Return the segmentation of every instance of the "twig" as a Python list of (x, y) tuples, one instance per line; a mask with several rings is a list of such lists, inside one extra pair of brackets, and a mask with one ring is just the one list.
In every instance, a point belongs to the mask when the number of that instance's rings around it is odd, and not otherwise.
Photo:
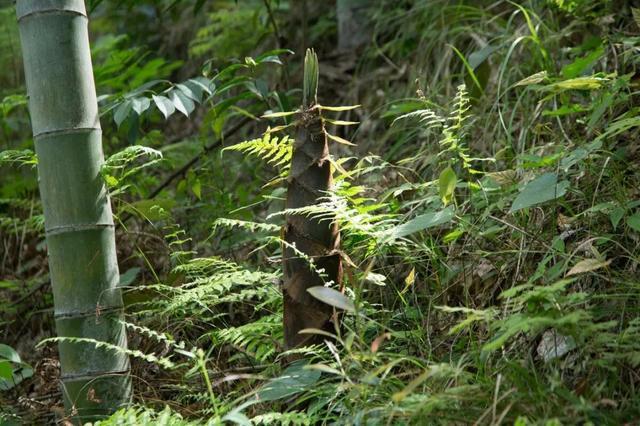
[(18, 305), (29, 298), (45, 286), (50, 284), (49, 280), (45, 281), (44, 281), (37, 285), (33, 288), (26, 294), (14, 302), (12, 302), (11, 306), (15, 306)]
[(199, 153), (168, 177), (157, 187), (153, 190), (147, 198), (149, 199), (153, 198), (157, 195), (175, 179), (184, 174), (195, 164), (200, 160), (203, 155), (207, 154), (222, 143), (223, 140), (229, 137), (241, 129), (246, 124), (252, 120), (247, 117), (239, 122), (227, 132), (222, 135), (222, 137), (205, 146), (203, 151)]
[(266, 7), (269, 18), (270, 21), (273, 28), (274, 34), (276, 38), (276, 43), (278, 48), (282, 48), (282, 40), (277, 23), (274, 16), (271, 6), (271, 4), (270, 0), (264, 0), (265, 7)]
[[(239, 122), (215, 141), (205, 146), (204, 149), (181, 167), (170, 175), (152, 191), (145, 199), (151, 199), (158, 195), (159, 193), (174, 181), (178, 177), (183, 175), (205, 155), (217, 147), (221, 145), (222, 141), (239, 131), (242, 127), (251, 121), (252, 119), (247, 117)], [(131, 213), (127, 212), (123, 217), (121, 222), (123, 224), (133, 216)]]

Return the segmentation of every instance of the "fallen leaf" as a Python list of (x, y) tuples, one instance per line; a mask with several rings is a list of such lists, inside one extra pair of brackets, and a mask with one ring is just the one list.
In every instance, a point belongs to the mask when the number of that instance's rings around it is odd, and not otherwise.
[(390, 333), (384, 333), (379, 336), (375, 338), (371, 345), (371, 352), (376, 353), (379, 349), (384, 340), (392, 338)]
[(604, 261), (597, 259), (586, 259), (579, 262), (575, 265), (571, 269), (565, 276), (569, 276), (592, 271), (608, 266), (611, 262), (611, 260)]

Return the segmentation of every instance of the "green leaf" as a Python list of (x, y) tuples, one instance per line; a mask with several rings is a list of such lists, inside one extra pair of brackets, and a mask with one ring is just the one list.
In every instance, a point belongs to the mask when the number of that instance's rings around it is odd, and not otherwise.
[(191, 190), (198, 200), (201, 200), (201, 183), (200, 179), (195, 179), (191, 186)]
[(150, 107), (150, 101), (148, 98), (144, 97), (139, 97), (141, 98), (136, 98), (132, 100), (132, 108), (138, 115), (139, 116)]
[(21, 359), (18, 353), (11, 347), (5, 344), (0, 344), (0, 359), (5, 359), (12, 362), (17, 363), (21, 363)]
[(152, 95), (153, 100), (156, 105), (158, 109), (163, 115), (166, 119), (170, 116), (175, 112), (175, 106), (171, 100), (163, 96)]
[(203, 92), (207, 93), (208, 95), (212, 95), (215, 89), (215, 84), (209, 79), (205, 77), (195, 77), (197, 78), (190, 79), (185, 82), (185, 86), (186, 85), (192, 88), (195, 86), (197, 86), (201, 88)]
[(113, 116), (115, 122), (118, 128), (119, 128), (122, 123), (129, 115), (132, 109), (132, 104), (131, 100), (126, 100), (116, 107)]
[(342, 293), (334, 289), (321, 286), (316, 286), (306, 289), (310, 294), (317, 299), (329, 305), (346, 311), (353, 312), (355, 311), (355, 306), (352, 300), (350, 299)]
[(300, 361), (293, 364), (289, 367), (285, 369), (280, 377), (274, 379), (262, 387), (257, 394), (257, 399), (263, 402), (273, 401), (294, 395), (305, 390), (315, 384), (320, 378), (321, 372), (314, 369), (307, 369), (305, 361)]
[(105, 173), (103, 176), (105, 182), (109, 188), (116, 188), (118, 185), (120, 181), (115, 176), (108, 174)]
[(137, 277), (141, 270), (142, 269), (138, 267), (134, 267), (129, 269), (124, 273), (120, 275), (119, 286), (122, 287), (127, 286), (133, 283)]
[(554, 110), (545, 110), (542, 112), (542, 116), (547, 117), (557, 117), (586, 112), (590, 110), (590, 108), (586, 108), (579, 104), (571, 104), (569, 105), (564, 105)]
[(601, 46), (585, 56), (581, 58), (576, 59), (574, 62), (563, 67), (561, 72), (564, 78), (570, 79), (578, 77), (586, 70), (594, 64), (604, 53), (604, 48)]
[(390, 241), (407, 236), (413, 233), (437, 226), (449, 222), (453, 219), (455, 211), (452, 206), (445, 209), (437, 212), (430, 212), (419, 216), (390, 230), (388, 236)]
[(10, 362), (8, 361), (0, 361), (0, 379), (10, 380), (12, 378), (13, 374), (13, 370)]
[(480, 65), (492, 54), (501, 48), (503, 46), (495, 46), (488, 44), (483, 48), (470, 54), (468, 57), (468, 63), (470, 67), (474, 70)]
[(455, 171), (449, 166), (440, 173), (439, 180), (439, 194), (445, 206), (451, 201), (454, 193), (457, 182), (457, 177)]
[(635, 213), (635, 214), (627, 218), (626, 222), (628, 226), (636, 231), (640, 232), (640, 213)]
[(609, 214), (609, 217), (614, 230), (616, 229), (625, 212), (624, 208), (618, 206), (612, 210)]
[(174, 90), (170, 92), (169, 96), (175, 107), (180, 112), (187, 117), (188, 117), (191, 112), (195, 109), (195, 105), (193, 101), (185, 95), (179, 90)]
[(313, 49), (307, 49), (304, 62), (303, 89), (303, 104), (305, 107), (309, 107), (317, 103), (317, 96), (319, 73), (319, 67), (317, 55)]
[(568, 181), (557, 182), (557, 175), (554, 173), (547, 173), (527, 183), (523, 189), (514, 201), (510, 209), (510, 213), (558, 198), (564, 195), (569, 185)]

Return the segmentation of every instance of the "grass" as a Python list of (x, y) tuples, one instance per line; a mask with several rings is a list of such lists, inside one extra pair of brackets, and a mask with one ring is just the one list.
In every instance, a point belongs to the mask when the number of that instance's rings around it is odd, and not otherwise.
[[(101, 424), (325, 424), (499, 424), (530, 425), (585, 424), (635, 424), (640, 418), (640, 376), (639, 266), (640, 256), (640, 176), (634, 164), (640, 159), (635, 136), (638, 127), (635, 77), (638, 28), (626, 3), (583, 1), (472, 2), (446, 0), (402, 2), (384, 0), (372, 9), (372, 43), (361, 57), (349, 91), (338, 103), (363, 107), (339, 113), (340, 119), (362, 122), (351, 138), (359, 145), (351, 151), (338, 148), (347, 158), (336, 172), (338, 185), (319, 208), (304, 213), (314, 215), (335, 214), (342, 230), (342, 247), (348, 257), (345, 294), (356, 306), (324, 344), (287, 352), (281, 347), (280, 253), (279, 225), (282, 219), (282, 189), (252, 185), (236, 198), (250, 201), (244, 210), (232, 201), (214, 207), (184, 206), (211, 216), (211, 233), (200, 223), (183, 228), (188, 212), (163, 211), (149, 231), (164, 237), (171, 271), (145, 264), (158, 277), (128, 292), (132, 347), (145, 353), (133, 362), (138, 406), (118, 414)], [(261, 169), (251, 160), (226, 151), (205, 164), (199, 176), (203, 182), (228, 160), (262, 184), (280, 175), (264, 161)], [(335, 105), (323, 99), (323, 46), (316, 47), (320, 60), (319, 103)], [(170, 369), (145, 361), (149, 354), (173, 361)], [(204, 187), (202, 199), (222, 199), (216, 189)], [(301, 358), (306, 366), (289, 362)], [(269, 146), (268, 155), (280, 155)]]

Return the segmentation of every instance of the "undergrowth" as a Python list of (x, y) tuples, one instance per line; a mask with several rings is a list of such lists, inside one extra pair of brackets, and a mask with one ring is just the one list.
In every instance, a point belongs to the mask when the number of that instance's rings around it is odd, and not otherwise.
[[(313, 207), (284, 211), (282, 183), (287, 177), (297, 111), (270, 96), (260, 99), (271, 127), (236, 144), (229, 144), (193, 176), (186, 175), (178, 192), (198, 206), (184, 212), (167, 202), (136, 212), (160, 236), (165, 270), (143, 254), (144, 281), (126, 286), (127, 323), (131, 336), (137, 402), (99, 425), (141, 424), (192, 425), (221, 423), (303, 425), (326, 424), (517, 424), (635, 424), (640, 418), (640, 319), (640, 191), (637, 89), (638, 12), (625, 2), (577, 1), (480, 2), (443, 0), (400, 2), (384, 0), (371, 7), (373, 36), (351, 82), (357, 88), (338, 102), (363, 106), (326, 109), (327, 125), (336, 152), (353, 154), (331, 158), (336, 186)], [(339, 222), (345, 266), (345, 291), (329, 301), (343, 309), (342, 325), (327, 333), (323, 344), (287, 351), (282, 347), (281, 252), (280, 226), (285, 214), (303, 214)], [(114, 194), (125, 199), (141, 180), (140, 155), (150, 155), (158, 163), (161, 156), (154, 150), (131, 147), (112, 156), (103, 172)], [(226, 177), (216, 169), (231, 161), (259, 183), (241, 197), (246, 207), (222, 196), (216, 182)], [(229, 42), (209, 27), (201, 29), (189, 47), (198, 56)], [(29, 167), (36, 161), (27, 151), (0, 154), (0, 161)], [(32, 209), (17, 200), (0, 199), (1, 212)], [(19, 226), (42, 229), (2, 217), (0, 228), (15, 234)], [(210, 217), (197, 215), (213, 210), (200, 200), (224, 199)], [(230, 23), (230, 11), (224, 9), (214, 14), (213, 22)], [(363, 125), (354, 134), (341, 129), (357, 118)], [(358, 146), (345, 148), (346, 140), (333, 134), (351, 135)], [(238, 15), (248, 23), (258, 18), (247, 9)], [(232, 34), (244, 34), (245, 29), (234, 25)], [(200, 188), (207, 177), (213, 182), (209, 188)]]

